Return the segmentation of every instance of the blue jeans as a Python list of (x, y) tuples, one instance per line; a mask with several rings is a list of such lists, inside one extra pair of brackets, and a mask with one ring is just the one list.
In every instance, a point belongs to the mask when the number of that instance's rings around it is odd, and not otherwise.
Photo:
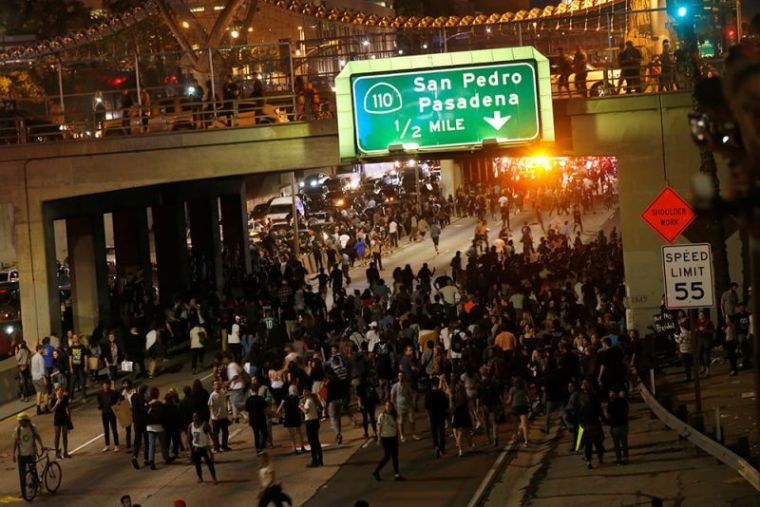
[(156, 441), (158, 438), (162, 456), (165, 462), (170, 462), (170, 457), (168, 448), (168, 444), (165, 431), (157, 432), (149, 431), (147, 432), (148, 438), (148, 459), (149, 463), (154, 463), (156, 447)]

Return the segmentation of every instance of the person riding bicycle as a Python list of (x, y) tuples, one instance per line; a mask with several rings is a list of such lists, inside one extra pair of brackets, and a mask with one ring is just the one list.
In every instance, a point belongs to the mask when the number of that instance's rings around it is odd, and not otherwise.
[(36, 458), (38, 450), (42, 450), (44, 446), (40, 436), (36, 428), (32, 423), (28, 414), (22, 412), (17, 415), (18, 424), (14, 432), (13, 441), (13, 462), (18, 464), (21, 492), (25, 491), (25, 477), (27, 469), (36, 470)]

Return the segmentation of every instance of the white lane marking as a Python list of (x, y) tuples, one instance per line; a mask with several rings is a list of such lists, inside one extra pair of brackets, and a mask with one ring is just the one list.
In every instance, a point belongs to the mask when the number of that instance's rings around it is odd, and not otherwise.
[(104, 433), (100, 433), (100, 434), (71, 451), (70, 454), (73, 454), (92, 444), (93, 443), (104, 436)]
[[(168, 485), (176, 485), (176, 480), (181, 476), (194, 469), (194, 468), (191, 462), (188, 466), (180, 465), (179, 470), (167, 481), (152, 490), (149, 490), (143, 498), (148, 499), (157, 494)], [(242, 426), (232, 432), (231, 432), (228, 438), (230, 440), (234, 438), (244, 430), (246, 426)], [(216, 457), (220, 454), (215, 454), (214, 462), (216, 465)]]
[[(100, 433), (100, 434), (94, 437), (90, 440), (82, 444), (69, 453), (73, 454), (79, 451), (92, 444), (104, 436), (104, 433)], [(213, 371), (205, 376), (200, 378), (201, 381), (205, 381), (213, 376)], [(234, 434), (236, 436), (243, 428), (237, 430)], [(84, 405), (77, 408), (84, 408)], [(231, 434), (230, 438), (233, 436)]]

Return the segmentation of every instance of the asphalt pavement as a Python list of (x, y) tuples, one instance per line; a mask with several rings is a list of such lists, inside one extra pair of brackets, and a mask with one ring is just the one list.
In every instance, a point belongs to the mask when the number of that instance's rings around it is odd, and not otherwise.
[[(376, 483), (369, 474), (371, 467), (381, 456), (376, 443), (365, 441), (359, 428), (344, 429), (344, 444), (337, 446), (328, 424), (324, 423), (320, 435), (325, 446), (325, 468), (307, 470), (308, 456), (291, 456), (289, 440), (281, 427), (275, 426), (274, 439), (277, 447), (272, 450), (277, 477), (296, 505), (348, 505), (350, 499), (365, 497), (372, 506), (411, 501), (421, 505), (464, 505), (478, 488), (483, 476), (499, 455), (499, 450), (480, 448), (462, 458), (457, 458), (452, 454), (435, 461), (429, 436), (418, 442), (409, 441), (403, 445), (401, 452), (403, 472), (410, 480), (402, 483)], [(34, 503), (58, 506), (116, 506), (121, 495), (131, 494), (134, 502), (147, 507), (169, 506), (175, 498), (184, 498), (189, 506), (209, 505), (222, 499), (226, 505), (250, 505), (258, 492), (257, 465), (250, 429), (242, 423), (231, 427), (231, 452), (217, 455), (219, 485), (197, 484), (193, 468), (185, 456), (168, 466), (157, 460), (158, 471), (134, 470), (125, 451), (101, 453), (103, 442), (100, 416), (92, 399), (88, 404), (75, 403), (73, 407), (73, 425), (69, 448), (74, 458), (60, 461), (63, 468), (63, 484), (56, 495), (41, 494)], [(474, 218), (462, 218), (445, 228), (441, 237), (440, 254), (436, 255), (430, 237), (416, 243), (402, 242), (402, 247), (386, 257), (382, 276), (389, 280), (392, 268), (410, 263), (416, 270), (425, 261), (439, 272), (446, 270), (456, 250), (466, 250), (472, 238), (475, 222)], [(0, 455), (0, 503), (20, 503), (18, 479), (10, 454), (10, 437), (16, 424), (13, 413), (19, 408), (19, 404), (6, 406), (1, 415), (8, 417), (0, 422), (0, 434), (7, 436)], [(182, 371), (162, 375), (149, 383), (165, 392), (170, 386), (180, 390), (195, 378), (210, 379), (210, 370), (194, 376), (190, 373), (189, 356), (181, 356), (185, 361)], [(52, 415), (31, 416), (46, 446), (53, 447)], [(612, 212), (594, 214), (586, 219), (587, 237), (610, 224)], [(541, 235), (533, 214), (526, 211), (514, 218), (513, 227), (516, 231), (525, 222), (532, 223), (536, 235)], [(364, 268), (358, 267), (352, 273), (354, 282), (349, 289), (366, 287)], [(490, 224), (492, 240), (498, 235), (499, 223), (493, 220)], [(422, 427), (427, 423), (419, 413)]]

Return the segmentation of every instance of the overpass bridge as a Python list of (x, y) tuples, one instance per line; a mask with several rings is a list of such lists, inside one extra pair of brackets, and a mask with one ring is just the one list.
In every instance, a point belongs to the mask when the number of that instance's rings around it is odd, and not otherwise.
[[(220, 244), (247, 253), (244, 176), (253, 173), (269, 173), (339, 165), (337, 126), (333, 119), (246, 128), (179, 132), (66, 143), (48, 143), (13, 146), (0, 150), (0, 178), (7, 184), (0, 200), (9, 211), (0, 227), (6, 248), (14, 248), (20, 275), (21, 303), (25, 338), (32, 343), (59, 329), (61, 320), (56, 271), (54, 220), (66, 220), (73, 293), (72, 303), (76, 329), (93, 330), (108, 307), (102, 222), (104, 213), (113, 213), (116, 256), (120, 264), (149, 269), (146, 210), (152, 212), (159, 290), (165, 299), (184, 287), (187, 271), (187, 247), (184, 228), (187, 219), (194, 245), (198, 246), (221, 272)], [(632, 317), (636, 325), (645, 328), (660, 305), (661, 288), (659, 250), (661, 240), (640, 218), (640, 214), (666, 183), (688, 195), (691, 176), (699, 166), (699, 152), (692, 146), (686, 116), (692, 105), (687, 93), (674, 93), (554, 101), (557, 140), (552, 155), (610, 155), (618, 158), (623, 246), (627, 276)], [(482, 154), (442, 162), (442, 180), (447, 192), (467, 181), (485, 178)], [(729, 240), (729, 255), (738, 255), (738, 238)]]

